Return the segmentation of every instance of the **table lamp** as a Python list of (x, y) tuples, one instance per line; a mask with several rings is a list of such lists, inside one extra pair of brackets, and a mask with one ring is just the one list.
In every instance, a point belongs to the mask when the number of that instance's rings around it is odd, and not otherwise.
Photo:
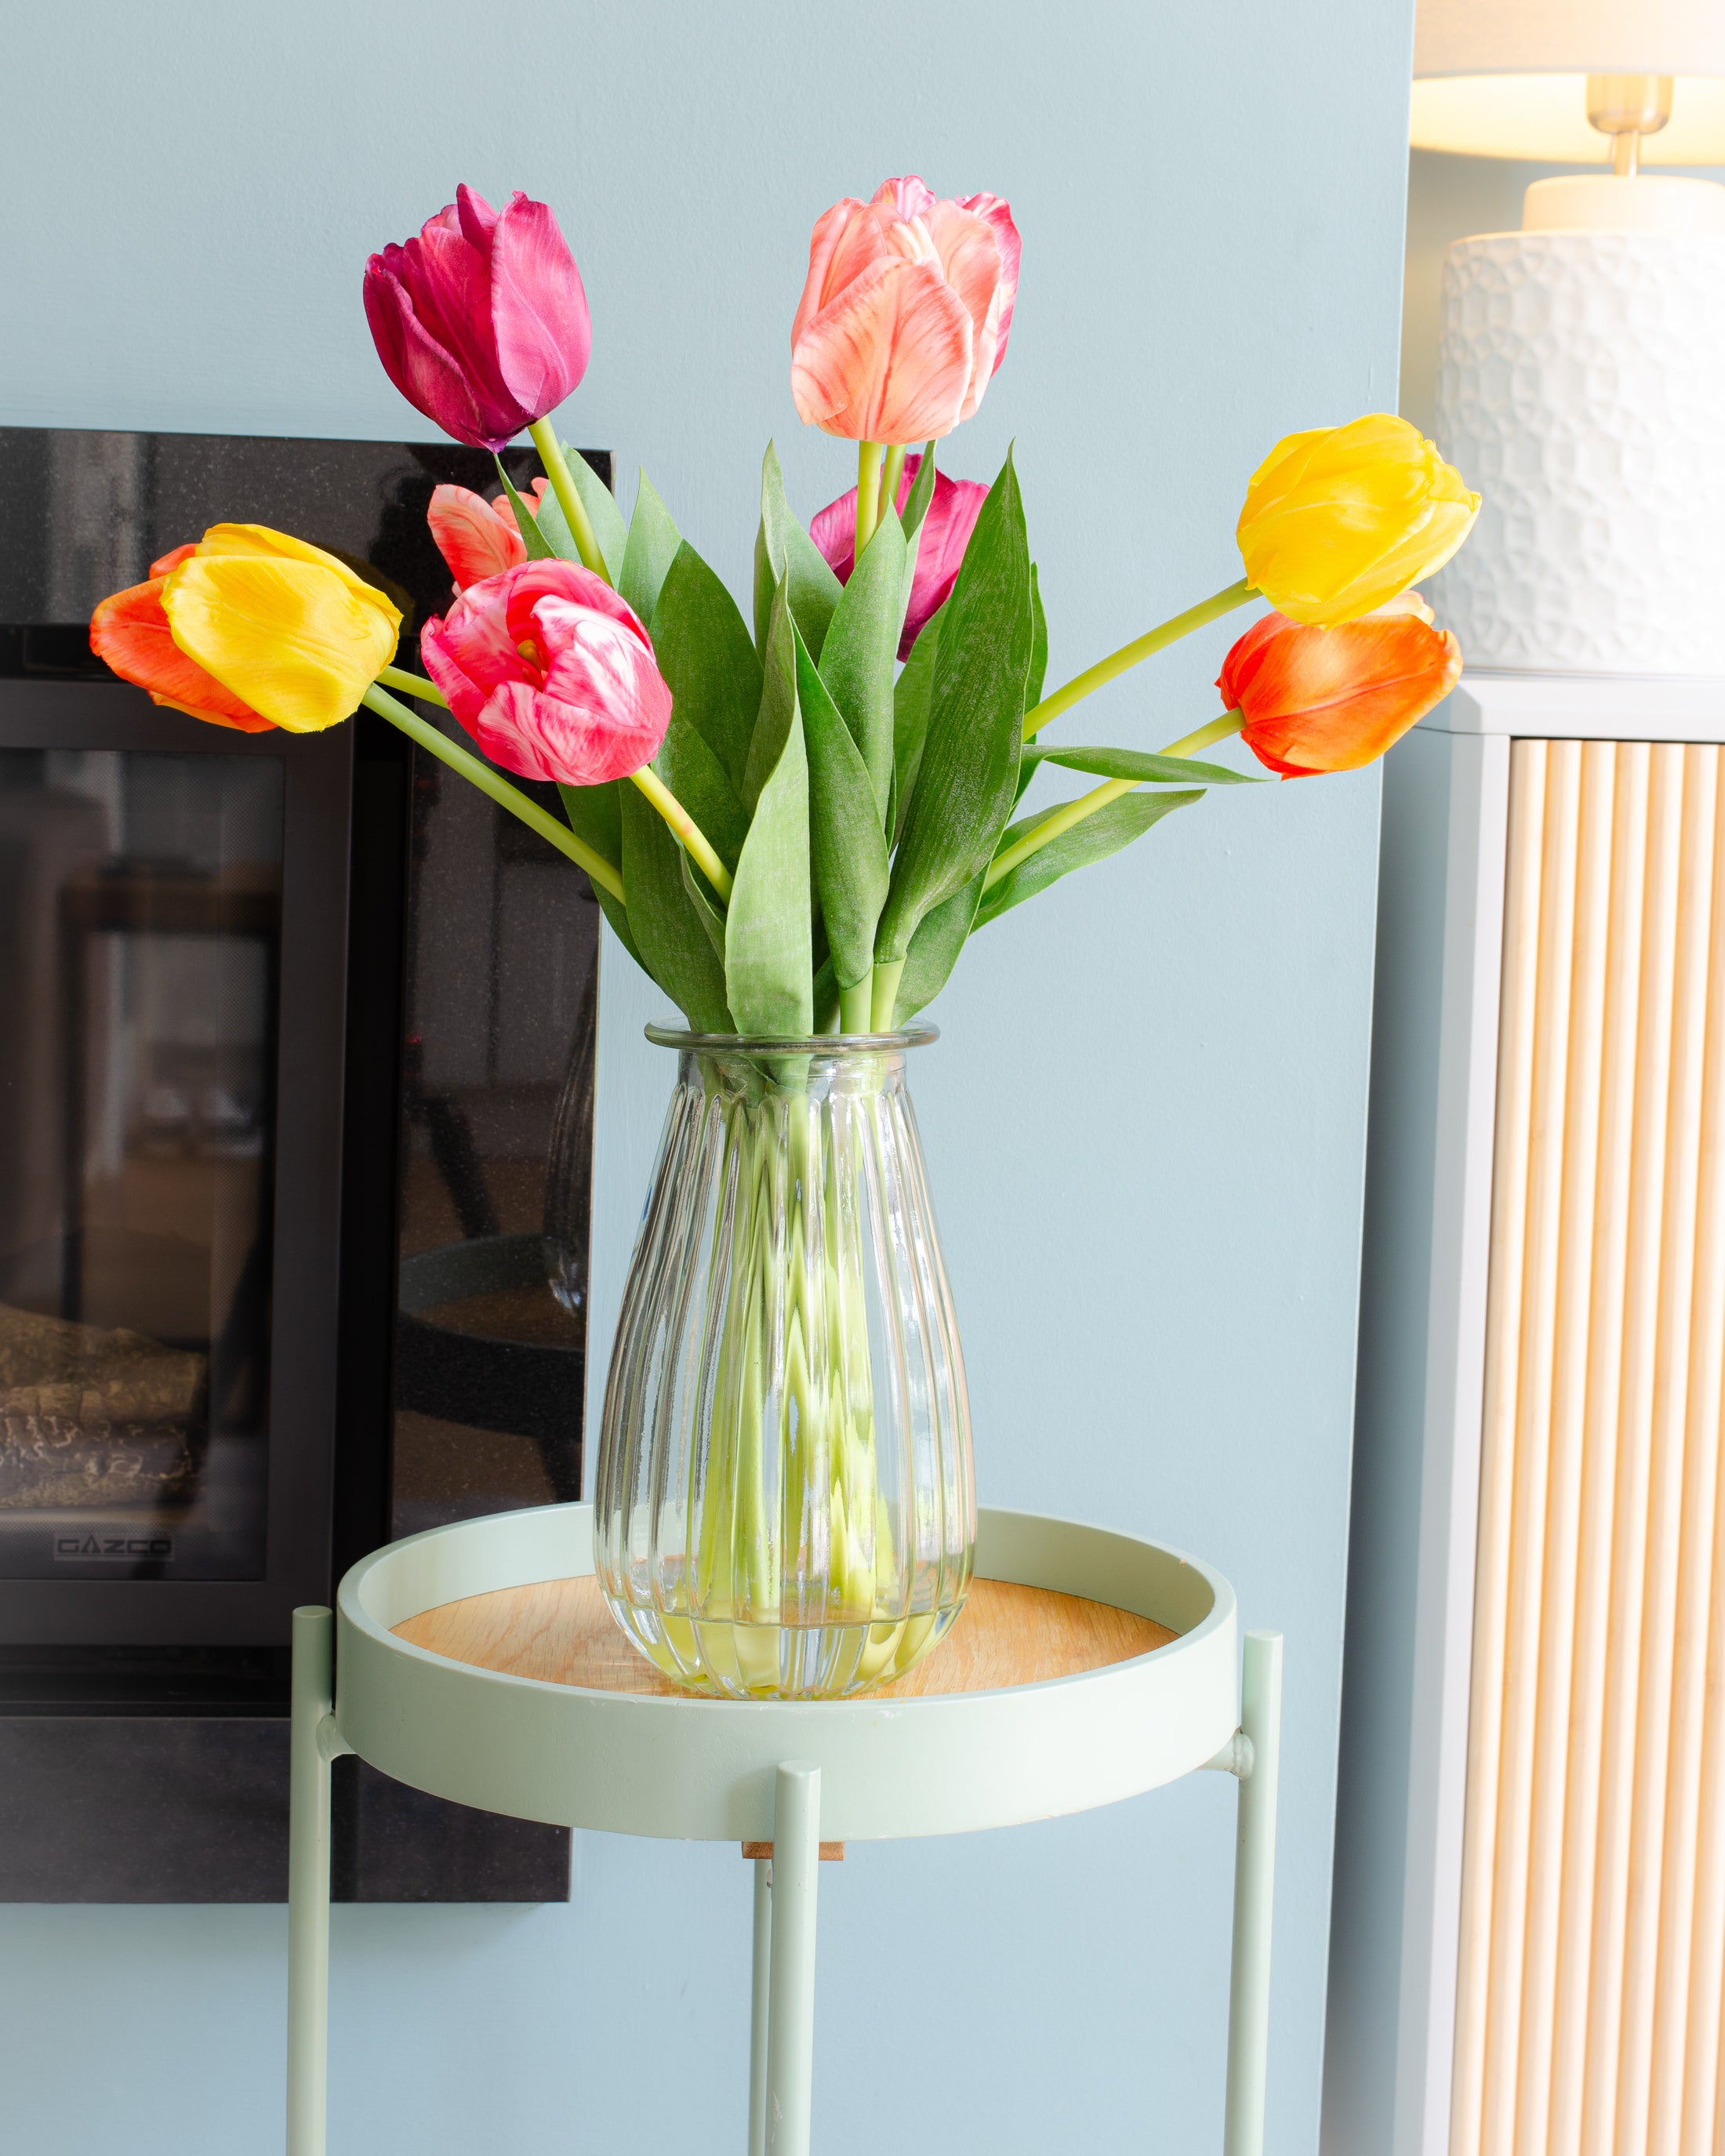
[(1437, 425), (1440, 446), (1486, 496), (1476, 535), (1431, 592), (1475, 667), (1616, 674), (1719, 674), (1725, 581), (1725, 186), (1646, 170), (1650, 165), (1725, 163), (1725, 8), (1717, 0), (1420, 0), (1410, 131), (1414, 146), (1466, 154), (1609, 165), (1609, 172), (1538, 180), (1526, 190), (1522, 230), (1459, 239), (1445, 255)]

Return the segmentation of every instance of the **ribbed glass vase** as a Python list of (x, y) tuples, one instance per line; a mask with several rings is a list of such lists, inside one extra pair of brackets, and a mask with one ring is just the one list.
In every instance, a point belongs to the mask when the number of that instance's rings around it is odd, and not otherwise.
[(771, 1040), (651, 1029), (649, 1038), (679, 1052), (678, 1075), (627, 1283), (608, 1373), (595, 1487), (598, 1575), (613, 1614), (647, 1658), (688, 1689), (738, 1697), (841, 1697), (902, 1674), (939, 1641), (962, 1606), (972, 1574), (975, 1516), (969, 1415), (958, 1333), (904, 1070), (906, 1050), (936, 1037), (929, 1027), (893, 1034)]

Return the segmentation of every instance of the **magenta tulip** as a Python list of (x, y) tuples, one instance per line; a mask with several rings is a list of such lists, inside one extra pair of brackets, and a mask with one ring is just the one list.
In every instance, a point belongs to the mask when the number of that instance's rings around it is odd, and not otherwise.
[(392, 381), (414, 407), (456, 440), (495, 451), (557, 407), (583, 379), (592, 341), (588, 306), (579, 273), (550, 208), (516, 191), (501, 213), (464, 184), (455, 201), (424, 226), (418, 237), (368, 258), (363, 300), (377, 353)]
[(455, 717), (495, 763), (530, 778), (588, 787), (626, 776), (650, 762), (663, 739), (670, 714), (672, 693), (657, 668), (649, 637), (634, 613), (603, 581), (577, 563), (538, 558), (470, 585), (443, 618), (428, 622), (419, 640), (422, 660)]
[[(988, 489), (978, 482), (955, 480), (937, 470), (932, 496), (918, 535), (916, 562), (898, 656), (906, 659), (922, 628), (949, 597)], [(814, 542), (842, 583), (848, 583), (854, 566), (856, 492), (854, 488), (817, 514), (809, 528)], [(895, 506), (901, 516), (922, 461), (920, 453), (906, 458)]]
[(938, 201), (919, 178), (910, 177), (885, 182), (868, 205), (847, 198), (823, 214), (812, 235), (808, 275), (793, 326), (792, 390), (803, 421), (841, 438), (902, 444), (942, 436), (975, 411), (1005, 352), (1018, 285), (1020, 243), (1007, 204), (991, 194)]

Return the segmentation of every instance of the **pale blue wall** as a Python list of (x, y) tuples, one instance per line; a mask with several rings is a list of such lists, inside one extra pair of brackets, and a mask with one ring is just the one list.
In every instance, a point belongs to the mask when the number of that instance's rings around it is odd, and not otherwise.
[[(1014, 435), (1052, 622), (1053, 679), (1237, 572), (1229, 535), (1243, 478), (1278, 434), (1394, 403), (1404, 176), (1408, 0), (960, 0), (910, 14), (822, 4), (461, 7), (303, 0), (292, 9), (63, 3), (8, 24), (0, 319), (0, 421), (390, 434), (405, 417), (371, 355), (357, 301), (361, 261), (470, 180), (495, 194), (517, 183), (556, 203), (581, 259), (596, 317), (595, 357), (569, 431), (648, 464), (691, 535), (736, 582), (744, 578), (762, 442), (778, 433), (793, 500), (809, 511), (845, 485), (845, 451), (798, 428), (786, 383), (787, 333), (814, 214), (894, 171), (1010, 196), (1025, 234), (1024, 285), (1007, 365), (948, 463), (987, 475)], [(1289, 1693), (1271, 2100), (1274, 2156), (1316, 2144), (1347, 1511), (1378, 794), (1373, 774), (1257, 792), (1183, 815), (1140, 850), (988, 931), (937, 1011), (947, 1039), (922, 1058), (916, 1091), (968, 1348), (983, 1497), (1113, 1522), (1202, 1550), (1235, 1580), (1246, 1620), (1286, 1629)], [(1233, 1790), (1209, 1777), (1096, 1816), (965, 1841), (857, 1849), (823, 1881), (818, 2141), (825, 2156), (938, 2140), (953, 2156), (1214, 2146), (1219, 2135)], [(571, 1907), (336, 1911), (332, 2152), (737, 2147), (742, 2115), (747, 1878), (734, 1853), (580, 1837)], [(37, 2155), (224, 2156), (276, 2145), (285, 1923), (279, 1910), (29, 1910), (0, 1917), (0, 2070), (10, 2145)], [(600, 1291), (614, 1298), (670, 1071), (637, 1041), (644, 1007), (610, 966), (601, 1075)], [(1209, 714), (1222, 630), (1092, 706), (1081, 732), (1153, 746)]]

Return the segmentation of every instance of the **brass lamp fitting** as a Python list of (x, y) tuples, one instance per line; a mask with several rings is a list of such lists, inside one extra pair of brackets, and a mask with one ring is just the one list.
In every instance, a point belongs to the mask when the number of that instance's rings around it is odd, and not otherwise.
[(1605, 74), (1588, 75), (1586, 86), (1587, 116), (1594, 128), (1613, 137), (1613, 172), (1619, 177), (1635, 177), (1640, 170), (1641, 138), (1663, 129), (1671, 116), (1674, 80), (1671, 75)]

